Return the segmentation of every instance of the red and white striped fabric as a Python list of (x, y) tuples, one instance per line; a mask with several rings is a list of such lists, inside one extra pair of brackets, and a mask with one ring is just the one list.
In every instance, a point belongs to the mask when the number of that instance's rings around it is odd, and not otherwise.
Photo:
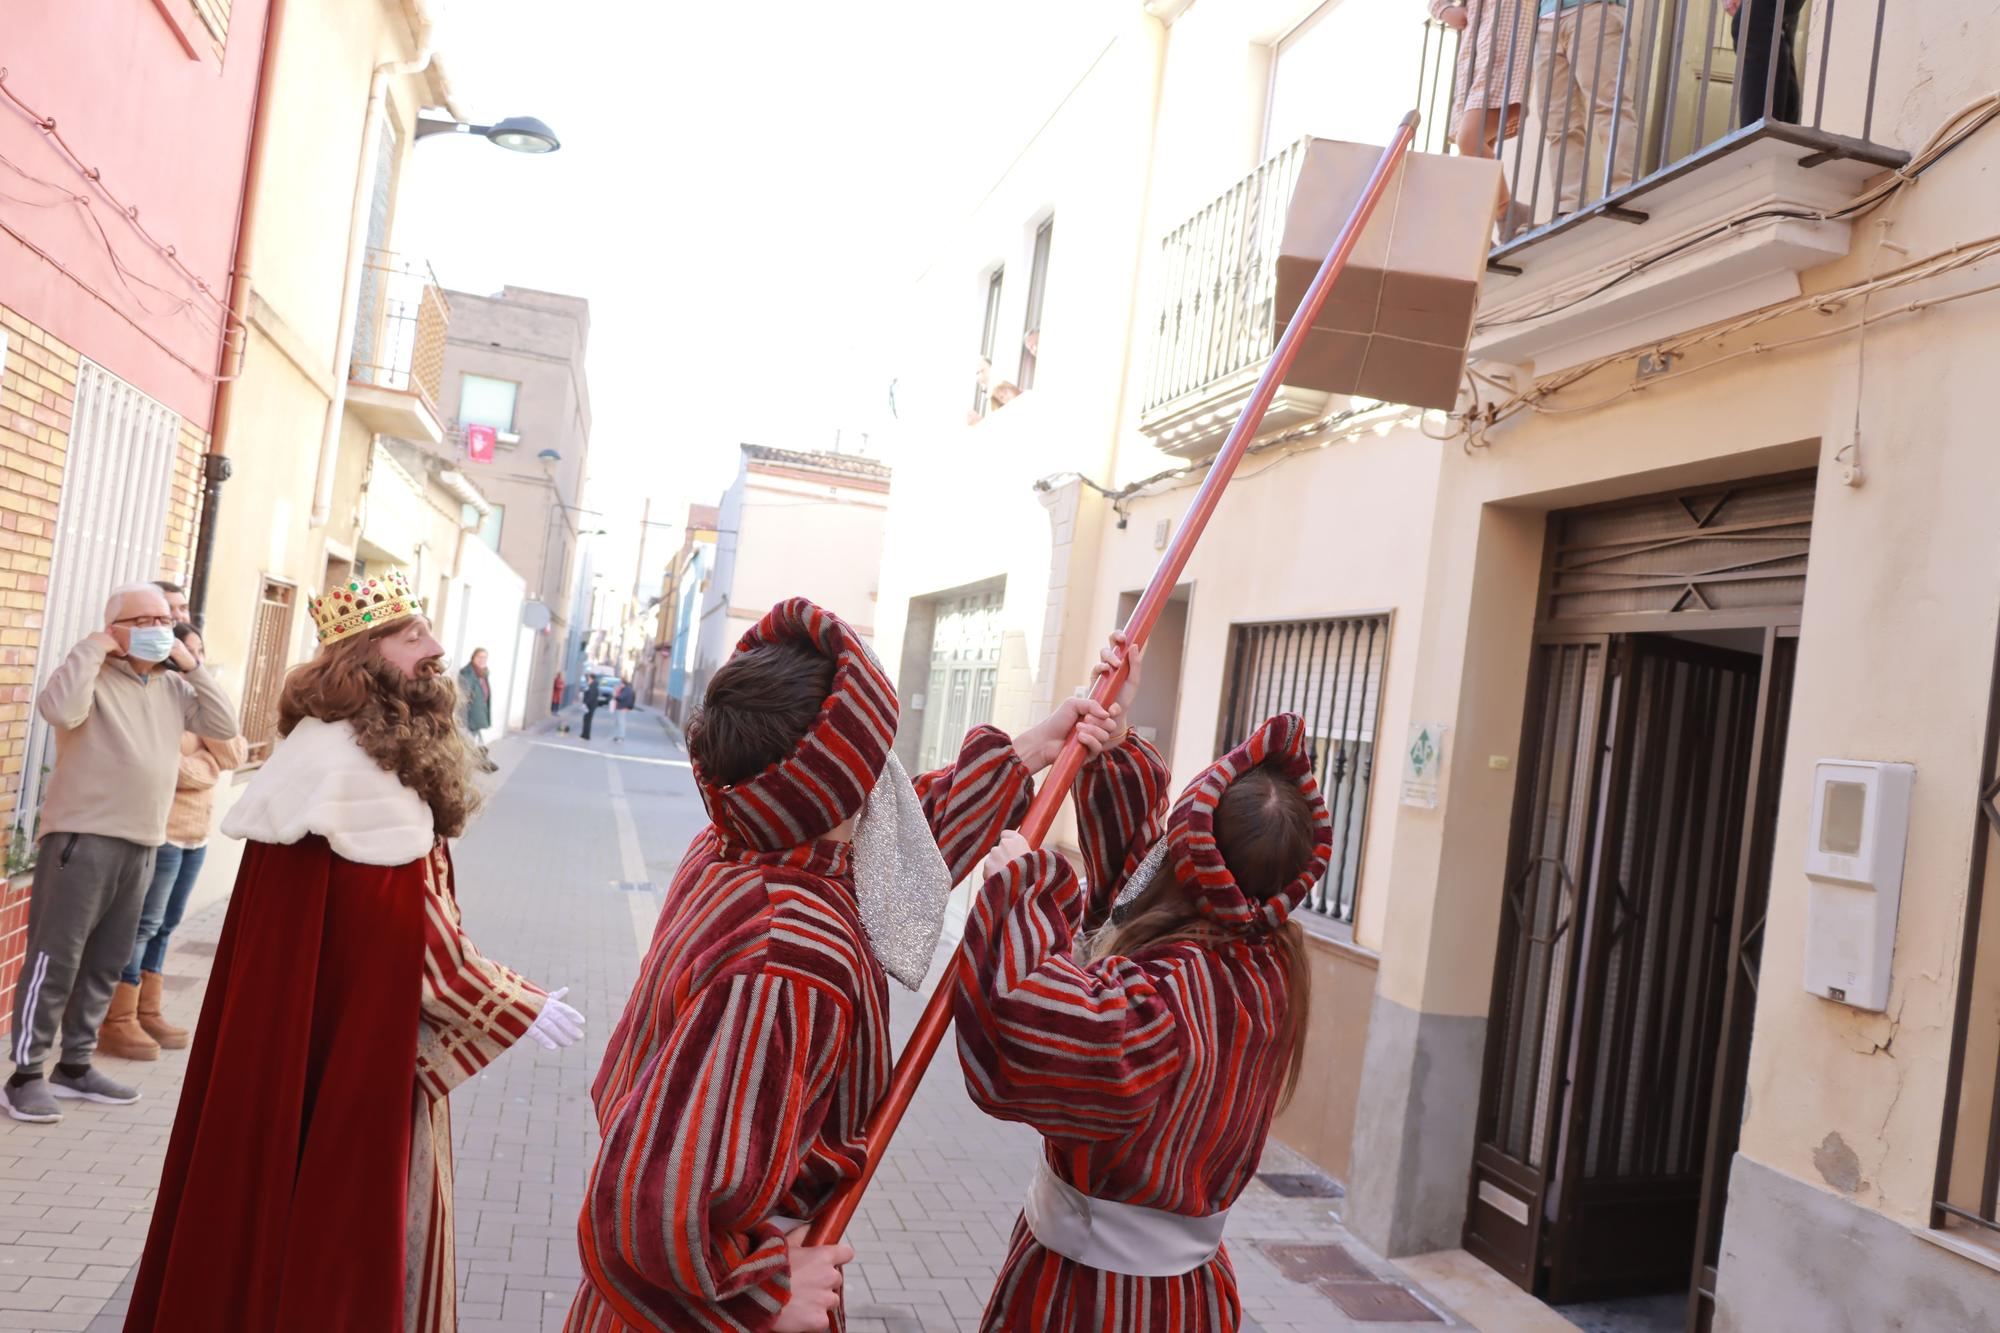
[[(1306, 745), (1306, 726), (1300, 715), (1287, 713), (1268, 718), (1247, 740), (1217, 761), (1192, 782), (1175, 805), (1167, 820), (1168, 859), (1182, 881), (1199, 887), (1198, 909), (1206, 916), (1225, 926), (1267, 931), (1281, 925), (1327, 871), (1331, 856), (1331, 819), (1315, 778)], [(1307, 798), (1315, 825), (1312, 859), (1283, 891), (1264, 900), (1252, 901), (1241, 892), (1227, 868), (1214, 836), (1214, 812), (1228, 786), (1251, 770), (1267, 763), (1291, 780)]]
[(801, 597), (779, 603), (739, 641), (736, 652), (794, 639), (808, 643), (836, 663), (831, 693), (822, 712), (793, 756), (732, 787), (714, 783), (695, 765), (694, 773), (711, 819), (722, 832), (743, 846), (768, 851), (797, 847), (822, 836), (861, 810), (893, 747), (900, 712), (895, 687), (855, 631), (841, 619)]
[[(1126, 880), (1161, 836), (1168, 772), (1154, 748), (1135, 737), (1085, 766), (1074, 790), (1088, 894), (1065, 859), (1046, 849), (1014, 862), (984, 885), (970, 920), (954, 1000), (961, 1063), (973, 1101), (995, 1116), (1032, 1125), (1045, 1136), (1045, 1161), (1061, 1180), (1090, 1196), (1191, 1217), (1206, 1217), (1230, 1207), (1250, 1180), (1260, 1156), (1289, 1056), (1279, 1039), (1289, 1000), (1287, 959), (1269, 929), (1289, 911), (1253, 911), (1221, 867), (1208, 816), (1230, 780), (1273, 757), (1317, 800), (1296, 719), (1279, 718), (1193, 783), (1169, 822), (1170, 865), (1198, 885), (1205, 909), (1219, 927), (1214, 942), (1180, 942), (1082, 964), (1072, 954), (1081, 923), (1103, 921)], [(1046, 1249), (1019, 1223), (982, 1327), (1024, 1333), (1204, 1333), (1238, 1328), (1242, 1312), (1227, 1248), (1201, 1268), (1175, 1277), (1136, 1277), (1094, 1269)], [(1301, 880), (1324, 871), (1323, 850)], [(1319, 844), (1327, 842), (1324, 806), (1319, 805)]]
[[(854, 895), (849, 844), (825, 840), (780, 844), (780, 828), (831, 828), (859, 809), (867, 786), (843, 778), (870, 770), (866, 738), (893, 734), (874, 731), (868, 675), (856, 667), (800, 754), (747, 784), (707, 792), (716, 824), (696, 838), (676, 875), (645, 962), (592, 1090), (603, 1140), (578, 1227), (585, 1276), (565, 1326), (572, 1333), (621, 1333), (625, 1330), (765, 1330), (788, 1297), (789, 1270), (779, 1218), (811, 1219), (863, 1161), (862, 1127), (886, 1088), (891, 1058), (886, 977), (868, 949)], [(982, 727), (968, 735), (954, 767), (917, 778), (916, 790), (954, 881), (963, 877), (1025, 811), (1033, 784), (1004, 733)]]

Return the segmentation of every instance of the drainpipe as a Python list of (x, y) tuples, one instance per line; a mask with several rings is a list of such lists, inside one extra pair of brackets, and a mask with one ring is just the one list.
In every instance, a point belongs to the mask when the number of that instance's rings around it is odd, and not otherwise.
[(334, 479), (358, 313), (358, 290), (365, 259), (368, 220), (378, 151), (380, 124), (390, 79), (422, 72), (430, 65), (433, 52), (434, 19), (427, 5), (417, 5), (416, 59), (376, 65), (371, 77), (354, 190), (333, 371), (333, 394), (327, 406), (316, 469), (313, 506), (308, 521), (312, 528), (324, 528), (330, 519)]
[(189, 615), (197, 628), (203, 625), (223, 483), (232, 471), (227, 452), (235, 409), (235, 399), (247, 352), (249, 296), (252, 288), (250, 259), (257, 217), (265, 135), (270, 120), (286, 0), (269, 0), (262, 40), (251, 131), (246, 149), (229, 284), (228, 315), (223, 344), (218, 353), (217, 386), (208, 445), (202, 464), (203, 497), (188, 589)]

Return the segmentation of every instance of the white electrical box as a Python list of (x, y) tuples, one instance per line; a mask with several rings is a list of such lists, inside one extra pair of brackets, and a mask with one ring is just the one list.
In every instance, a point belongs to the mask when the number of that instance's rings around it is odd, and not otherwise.
[(1863, 1010), (1880, 1011), (1887, 1008), (1914, 773), (1912, 764), (1822, 759), (1815, 765), (1811, 818), (1805, 868), (1809, 883), (1804, 983), (1810, 993)]

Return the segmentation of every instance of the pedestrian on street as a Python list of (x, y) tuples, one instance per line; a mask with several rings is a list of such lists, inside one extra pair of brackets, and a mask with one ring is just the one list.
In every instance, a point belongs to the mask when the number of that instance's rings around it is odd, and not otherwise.
[[(222, 741), (237, 735), (234, 709), (201, 662), (173, 634), (173, 616), (160, 589), (149, 582), (115, 588), (106, 602), (105, 628), (72, 647), (37, 699), (38, 712), (55, 730), (56, 757), (38, 817), (38, 840), (25, 955), (17, 978), (11, 1027), (15, 1072), (0, 1091), (0, 1101), (14, 1119), (40, 1123), (61, 1120), (57, 1097), (123, 1105), (139, 1100), (137, 1090), (108, 1078), (91, 1063), (107, 1015), (136, 1016), (138, 990), (122, 982), (175, 793), (183, 731)], [(60, 1030), (60, 1060), (49, 1079), (42, 1071)]]
[(464, 723), (482, 770), (489, 773), (498, 770), (487, 750), (485, 733), (492, 727), (491, 683), (488, 667), (488, 652), (483, 648), (476, 648), (458, 674), (459, 691), (463, 704)]
[(626, 738), (627, 714), (636, 708), (637, 700), (635, 688), (629, 679), (621, 679), (613, 700), (614, 712), (614, 742), (621, 742)]
[(563, 673), (559, 669), (553, 680), (551, 709), (552, 715), (560, 712), (566, 691), (567, 683)]
[(308, 603), (322, 648), (285, 679), (278, 705), (279, 742), (223, 822), (224, 833), (248, 840), (210, 980), (125, 1327), (129, 1330), (390, 1330), (441, 1333), (457, 1328), (449, 1093), (525, 1037), (552, 1051), (579, 1039), (582, 1017), (552, 994), (482, 956), (462, 930), (448, 840), (462, 833), (480, 798), (443, 651), (406, 579), (394, 573), (353, 583)]
[[(186, 730), (181, 734), (179, 771), (163, 844), (156, 851), (151, 881), (144, 898), (132, 952), (123, 974), (121, 992), (99, 1033), (98, 1050), (118, 1058), (154, 1060), (161, 1049), (182, 1049), (188, 1045), (190, 1033), (165, 1019), (163, 970), (170, 939), (182, 918), (203, 865), (213, 813), (215, 790), (222, 774), (242, 765), (248, 748), (241, 735), (222, 742)], [(184, 621), (176, 627), (176, 635), (196, 660), (206, 660), (200, 634)], [(137, 988), (136, 1013), (124, 1012), (121, 996), (131, 988)], [(170, 608), (175, 604), (175, 592), (166, 592)]]
[(592, 725), (595, 711), (605, 702), (601, 689), (601, 677), (587, 674), (582, 689), (582, 704), (584, 715), (581, 738), (586, 741), (592, 740)]
[(886, 1088), (891, 1049), (887, 1024), (887, 978), (916, 990), (933, 957), (951, 888), (1027, 809), (1034, 772), (1050, 763), (1077, 718), (1110, 719), (1095, 703), (1075, 698), (1015, 742), (990, 725), (968, 733), (953, 765), (911, 782), (892, 753), (899, 704), (893, 682), (851, 626), (802, 598), (774, 606), (709, 682), (687, 744), (709, 819), (676, 872), (652, 945), (592, 1090), (602, 1138), (578, 1229), (585, 1275), (565, 1326), (572, 1333), (747, 1327), (784, 1333), (828, 1328), (840, 1308), (840, 1267), (853, 1257), (848, 1245), (804, 1246), (805, 1227), (863, 1160), (861, 1127)]
[[(1119, 732), (1080, 772), (1075, 790), (1085, 882), (1062, 855), (1006, 832), (984, 866), (986, 880), (971, 914), (952, 1001), (968, 1095), (992, 1116), (1033, 1125), (1046, 1139), (982, 1326), (986, 1333), (1081, 1333), (1146, 1325), (1158, 1310), (1180, 1310), (1176, 1333), (1233, 1333), (1243, 1320), (1234, 1273), (1222, 1241), (1226, 1214), (1256, 1170), (1273, 1115), (1297, 1082), (1303, 1058), (1309, 975), (1302, 930), (1289, 916), (1328, 869), (1332, 823), (1313, 776), (1306, 726), (1297, 715), (1277, 715), (1193, 781), (1169, 812), (1168, 770), (1155, 748), (1121, 727), (1140, 674), (1136, 659), (1113, 713)], [(1127, 650), (1118, 634), (1096, 672), (1116, 670)]]

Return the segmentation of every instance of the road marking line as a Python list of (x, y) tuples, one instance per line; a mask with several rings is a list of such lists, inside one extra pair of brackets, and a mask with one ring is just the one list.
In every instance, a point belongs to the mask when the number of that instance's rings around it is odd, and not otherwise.
[[(607, 771), (624, 878), (633, 882), (647, 882), (648, 876), (631, 806), (623, 785), (621, 772), (613, 761), (625, 756), (602, 755), (607, 762)], [(648, 952), (660, 903), (653, 892), (632, 892), (626, 894), (636, 943), (642, 957)]]
[(691, 762), (687, 760), (659, 758), (607, 752), (582, 745), (576, 745), (540, 740), (529, 740), (528, 744), (539, 747), (597, 756), (608, 761), (645, 764), (691, 769)]

